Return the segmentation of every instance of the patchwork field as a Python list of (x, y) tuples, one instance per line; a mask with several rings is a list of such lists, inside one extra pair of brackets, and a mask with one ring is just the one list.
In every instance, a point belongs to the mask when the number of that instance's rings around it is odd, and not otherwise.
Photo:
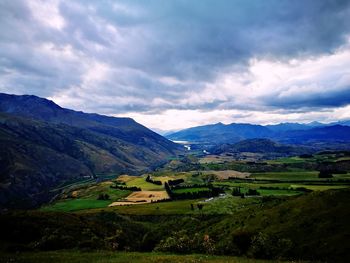
[[(111, 209), (123, 214), (151, 215), (174, 214), (187, 214), (200, 213), (196, 210), (191, 210), (191, 206), (200, 203), (205, 204), (200, 212), (205, 214), (226, 213), (230, 214), (236, 212), (238, 207), (251, 203), (255, 204), (262, 203), (263, 197), (286, 198), (306, 194), (312, 191), (323, 191), (331, 189), (340, 189), (350, 187), (350, 175), (349, 171), (339, 174), (334, 174), (332, 178), (319, 178), (319, 171), (310, 168), (316, 168), (323, 162), (336, 164), (339, 159), (344, 162), (342, 154), (322, 154), (306, 158), (296, 157), (280, 158), (273, 161), (262, 162), (255, 166), (254, 162), (239, 161), (207, 164), (199, 164), (203, 159), (192, 157), (183, 162), (179, 159), (170, 161), (171, 170), (168, 163), (165, 169), (161, 169), (153, 173), (137, 176), (122, 175), (116, 178), (111, 175), (106, 176), (107, 181), (96, 184), (83, 182), (84, 184), (75, 183), (68, 185), (62, 192), (61, 198), (57, 201), (42, 208), (42, 211), (62, 211), (66, 212), (88, 210)], [(174, 188), (172, 185), (173, 200), (170, 199), (164, 187), (165, 182), (177, 179), (185, 180)], [(227, 161), (230, 156), (220, 156), (208, 155), (206, 161), (223, 161), (222, 157)], [(211, 196), (210, 186), (221, 188), (221, 195)], [(146, 181), (148, 175), (155, 181), (162, 181), (162, 186)], [(108, 200), (98, 200), (101, 194), (108, 195)], [(177, 200), (176, 195), (183, 195), (185, 200)], [(183, 170), (188, 164), (188, 170), (177, 171), (177, 165)], [(248, 172), (244, 171), (253, 167), (258, 171)], [(142, 191), (135, 191), (130, 187), (137, 187)], [(170, 200), (166, 202), (153, 203), (160, 200)], [(120, 183), (117, 187), (113, 187), (116, 181)], [(240, 192), (232, 196), (236, 190)], [(201, 168), (195, 171), (194, 167)], [(228, 167), (235, 167), (229, 170)]]
[(124, 205), (141, 204), (154, 202), (156, 201), (169, 199), (169, 197), (166, 191), (138, 191), (132, 193), (121, 201), (114, 202), (108, 206), (112, 207), (113, 206)]

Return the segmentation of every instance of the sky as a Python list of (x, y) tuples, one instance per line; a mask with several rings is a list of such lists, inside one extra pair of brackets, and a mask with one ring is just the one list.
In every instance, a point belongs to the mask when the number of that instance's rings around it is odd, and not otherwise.
[(160, 130), (177, 130), (189, 127), (219, 122), (269, 124), (284, 122), (328, 122), (350, 119), (350, 0), (263, 0), (168, 0), (117, 1), (107, 0), (46, 0), (0, 0), (0, 92), (15, 94), (30, 94), (51, 99), (62, 107), (114, 116), (129, 116), (148, 127)]

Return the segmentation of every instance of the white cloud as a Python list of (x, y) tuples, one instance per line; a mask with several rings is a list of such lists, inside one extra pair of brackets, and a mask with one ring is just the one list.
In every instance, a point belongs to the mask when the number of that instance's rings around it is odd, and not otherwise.
[[(286, 8), (277, 1), (271, 8), (262, 9), (250, 4), (237, 5), (231, 1), (221, 2), (214, 6), (167, 1), (161, 3), (153, 2), (146, 5), (141, 2), (89, 1), (29, 0), (25, 1), (11, 1), (0, 3), (0, 91), (19, 94), (32, 94), (50, 98), (62, 106), (75, 109), (112, 115), (128, 115), (149, 126), (166, 129), (175, 129), (216, 122), (246, 122), (263, 123), (289, 121), (333, 120), (350, 117), (347, 112), (350, 101), (350, 68), (349, 5), (330, 5), (325, 1), (311, 1), (306, 8), (304, 3), (288, 3), (287, 12), (293, 21), (280, 17), (280, 10)], [(314, 10), (321, 10), (315, 17)], [(250, 13), (249, 19), (243, 14)]]
[(65, 21), (61, 14), (60, 14), (58, 6), (60, 1), (58, 0), (32, 0), (27, 2), (31, 10), (33, 17), (40, 22), (45, 26), (48, 26), (58, 30), (61, 30), (65, 25)]

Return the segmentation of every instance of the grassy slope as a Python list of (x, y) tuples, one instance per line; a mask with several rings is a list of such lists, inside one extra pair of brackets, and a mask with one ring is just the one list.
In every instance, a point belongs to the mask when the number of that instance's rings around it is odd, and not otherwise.
[[(129, 178), (126, 182), (126, 185), (131, 187), (135, 186), (141, 188), (141, 189), (146, 191), (150, 191), (154, 190), (155, 191), (164, 190), (164, 186), (162, 185), (158, 185), (151, 183), (145, 181), (145, 177), (142, 177), (130, 176), (130, 181)], [(157, 180), (156, 178), (155, 180)]]
[[(113, 202), (125, 197), (129, 195), (132, 192), (128, 190), (122, 190), (110, 188), (113, 183), (111, 182), (104, 182), (92, 185), (78, 189), (77, 189), (71, 193), (68, 192), (67, 194), (72, 195), (73, 192), (75, 198), (71, 198), (63, 199), (52, 204), (46, 205), (41, 208), (42, 211), (57, 211), (68, 212), (87, 209), (100, 208), (106, 207)], [(108, 194), (110, 198), (109, 200), (97, 200), (99, 194)]]
[[(232, 204), (231, 213), (212, 214), (204, 211), (216, 210), (225, 207), (224, 202), (231, 202), (229, 199), (221, 198), (213, 201), (218, 203), (206, 203), (202, 211), (190, 211), (190, 201), (169, 202), (145, 205), (106, 209), (88, 210), (73, 214), (50, 212), (27, 211), (0, 216), (0, 242), (22, 242), (26, 244), (42, 244), (39, 248), (51, 247), (70, 248), (102, 245), (116, 234), (116, 230), (121, 230), (122, 235), (116, 238), (122, 250), (128, 247), (132, 250), (137, 250), (141, 249), (152, 250), (159, 241), (172, 235), (173, 231), (186, 230), (191, 236), (197, 233), (201, 235), (208, 234), (214, 241), (219, 253), (226, 253), (235, 254), (235, 236), (239, 233), (248, 233), (251, 238), (261, 232), (268, 236), (289, 239), (293, 247), (287, 254), (290, 258), (323, 259), (332, 262), (342, 262), (349, 257), (350, 245), (348, 241), (350, 234), (350, 212), (349, 208), (350, 198), (350, 189), (344, 189), (310, 193), (299, 197), (258, 199), (254, 198), (232, 198)], [(129, 216), (119, 216), (119, 212)], [(183, 214), (186, 210), (190, 214)], [(89, 239), (91, 243), (85, 244)]]
[(17, 254), (0, 254), (0, 262), (10, 262), (41, 263), (45, 263), (49, 261), (52, 263), (64, 263), (68, 262), (73, 263), (86, 263), (90, 262), (103, 263), (128, 263), (132, 262), (147, 263), (171, 262), (178, 263), (183, 263), (187, 262), (196, 263), (226, 263), (230, 262), (235, 263), (251, 263), (256, 262), (258, 263), (273, 262), (277, 261), (261, 260), (251, 259), (240, 257), (211, 256), (205, 255), (177, 255), (154, 253), (120, 252), (89, 252), (67, 251), (60, 251), (58, 252), (23, 253)]
[(350, 236), (350, 211), (349, 207), (350, 201), (350, 189), (342, 190), (315, 192), (297, 198), (293, 198), (276, 206), (266, 207), (262, 205), (259, 210), (254, 207), (245, 211), (241, 211), (240, 216), (234, 221), (229, 217), (212, 227), (212, 231), (218, 233), (222, 232), (221, 238), (226, 239), (227, 235), (231, 235), (238, 229), (242, 231), (253, 232), (262, 232), (272, 236), (287, 237), (293, 242), (293, 249), (290, 253), (291, 258), (302, 254), (304, 258), (320, 258), (327, 259), (331, 262), (342, 262), (346, 259), (349, 259), (350, 243), (347, 241)]

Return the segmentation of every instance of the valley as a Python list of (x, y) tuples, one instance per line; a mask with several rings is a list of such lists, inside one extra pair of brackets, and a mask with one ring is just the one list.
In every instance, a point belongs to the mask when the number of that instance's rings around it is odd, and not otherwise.
[[(283, 140), (264, 136), (273, 128), (239, 124), (237, 132), (252, 137), (258, 132), (263, 137), (251, 138), (239, 137), (238, 141), (205, 140), (191, 141), (189, 137), (180, 144), (170, 141), (128, 118), (115, 118), (67, 110), (47, 100), (31, 96), (15, 96), (1, 95), (0, 100), (0, 139), (2, 147), (0, 151), (0, 233), (0, 262), (47, 262), (48, 257), (54, 262), (85, 262), (80, 257), (92, 259), (101, 258), (101, 262), (127, 262), (131, 259), (140, 262), (304, 262), (322, 261), (341, 262), (349, 256), (349, 242), (350, 162), (349, 141), (346, 133), (349, 126), (322, 127), (323, 138), (312, 137), (320, 130), (288, 130), (283, 124), (276, 132), (302, 134), (313, 139)], [(204, 127), (196, 135), (215, 138), (219, 135), (207, 134)], [(334, 129), (343, 133), (334, 135)]]
[[(61, 207), (66, 207), (67, 211), (76, 211), (84, 208), (74, 205), (80, 200), (91, 200), (91, 207), (87, 203), (85, 208), (96, 208), (96, 204), (100, 202), (99, 208), (105, 208), (117, 206), (127, 206), (115, 208), (119, 212), (128, 211), (128, 206), (136, 204), (139, 208), (130, 209), (144, 211), (148, 210), (153, 211), (157, 207), (161, 208), (164, 204), (168, 209), (160, 209), (157, 214), (170, 211), (175, 207), (174, 211), (188, 202), (176, 201), (177, 197), (187, 200), (193, 200), (192, 205), (203, 204), (202, 213), (209, 213), (221, 211), (226, 211), (225, 206), (229, 207), (246, 199), (254, 199), (256, 203), (261, 201), (263, 197), (279, 197), (303, 195), (316, 190), (324, 191), (331, 189), (340, 189), (350, 187), (350, 152), (329, 153), (325, 152), (303, 158), (297, 157), (282, 158), (265, 162), (240, 161), (224, 159), (220, 162), (220, 156), (215, 156), (214, 161), (204, 156), (199, 158), (191, 156), (176, 160), (172, 160), (166, 165), (154, 173), (138, 176), (121, 175), (109, 180), (98, 183), (91, 183), (85, 186), (78, 185), (65, 188), (58, 199), (50, 205), (42, 207), (42, 211), (52, 211), (61, 210)], [(334, 172), (327, 178), (320, 178), (320, 169), (327, 169)], [(180, 214), (191, 214), (190, 205), (186, 206)], [(165, 185), (168, 185), (174, 194), (174, 198), (170, 198)], [(108, 200), (97, 200), (100, 194), (108, 196)], [(175, 194), (187, 194), (185, 197), (179, 197)], [(227, 170), (229, 166), (238, 170)], [(176, 182), (176, 184), (169, 186), (169, 182)], [(191, 170), (195, 165), (198, 170)], [(326, 164), (331, 167), (322, 168)], [(147, 181), (147, 177), (151, 177), (151, 181)], [(181, 167), (181, 172), (175, 171)], [(207, 209), (207, 205), (213, 209)], [(200, 197), (202, 192), (204, 196)], [(344, 162), (346, 166), (344, 170)], [(214, 209), (218, 207), (222, 209)]]

